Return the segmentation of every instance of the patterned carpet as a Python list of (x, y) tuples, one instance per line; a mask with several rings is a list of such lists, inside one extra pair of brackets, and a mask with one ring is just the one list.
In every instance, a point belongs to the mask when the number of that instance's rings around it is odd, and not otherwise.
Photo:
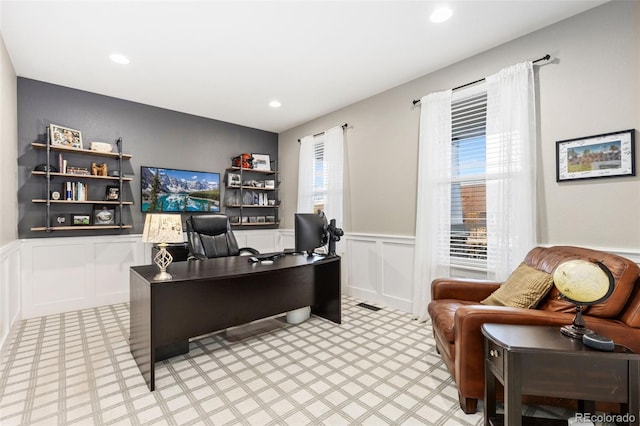
[(156, 364), (156, 391), (149, 391), (129, 351), (128, 342), (129, 304), (120, 304), (26, 320), (22, 322), (6, 354), (0, 379), (0, 425), (375, 425), (482, 425), (482, 405), (476, 415), (466, 415), (459, 409), (455, 385), (435, 349), (429, 324), (413, 322), (408, 314), (385, 308), (376, 312), (356, 305), (361, 301), (348, 297), (343, 297), (343, 324), (339, 325), (313, 316), (303, 324), (289, 325), (280, 317), (191, 340), (189, 353)]

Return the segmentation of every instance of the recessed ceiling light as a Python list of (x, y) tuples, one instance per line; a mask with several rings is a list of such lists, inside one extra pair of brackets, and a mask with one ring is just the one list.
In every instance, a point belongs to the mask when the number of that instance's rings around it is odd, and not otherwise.
[(281, 107), (281, 102), (277, 100), (273, 100), (269, 102), (269, 106), (273, 108), (277, 108)]
[(443, 22), (447, 20), (451, 17), (453, 13), (452, 9), (446, 6), (442, 6), (434, 10), (430, 16), (430, 20), (434, 23), (439, 23)]
[(125, 65), (130, 63), (130, 60), (125, 56), (121, 54), (115, 53), (114, 53), (109, 56), (110, 60), (116, 63)]

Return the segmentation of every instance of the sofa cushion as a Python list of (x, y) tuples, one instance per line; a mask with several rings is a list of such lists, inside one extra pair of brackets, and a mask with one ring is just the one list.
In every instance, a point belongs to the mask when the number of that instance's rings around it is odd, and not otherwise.
[(534, 308), (553, 286), (553, 277), (544, 271), (540, 271), (529, 266), (522, 262), (503, 284), (489, 296), (480, 302), (480, 304), (498, 306), (506, 306), (525, 309)]

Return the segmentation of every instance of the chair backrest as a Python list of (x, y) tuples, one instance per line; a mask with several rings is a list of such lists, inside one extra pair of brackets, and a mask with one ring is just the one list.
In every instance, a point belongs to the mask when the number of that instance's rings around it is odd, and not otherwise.
[[(602, 262), (611, 272), (615, 281), (614, 290), (610, 297), (603, 302), (585, 307), (583, 311), (587, 315), (605, 318), (613, 318), (621, 314), (628, 325), (635, 327), (640, 326), (640, 297), (634, 293), (640, 274), (640, 269), (636, 263), (631, 260), (612, 253), (580, 247), (564, 246), (555, 246), (551, 247), (536, 247), (529, 252), (524, 261), (528, 265), (536, 269), (552, 274), (557, 266), (566, 260), (581, 259)], [(538, 309), (559, 312), (575, 312), (575, 305), (559, 297), (559, 292), (554, 286), (544, 300), (539, 304)], [(634, 296), (631, 300), (636, 302), (629, 305), (630, 297), (633, 292)], [(624, 314), (629, 310), (634, 313)]]
[(220, 214), (214, 214), (212, 215), (202, 215), (192, 216), (186, 220), (187, 236), (190, 254), (194, 257), (200, 259), (230, 256), (236, 256), (240, 254), (238, 245), (229, 223), (228, 216)]

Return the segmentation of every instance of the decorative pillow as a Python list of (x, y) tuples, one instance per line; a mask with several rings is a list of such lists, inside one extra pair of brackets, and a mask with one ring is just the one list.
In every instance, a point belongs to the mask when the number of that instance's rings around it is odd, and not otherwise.
[(485, 299), (479, 303), (486, 305), (515, 307), (520, 308), (534, 308), (553, 286), (553, 279), (552, 275), (547, 273), (530, 267), (524, 263), (521, 263), (501, 286)]

